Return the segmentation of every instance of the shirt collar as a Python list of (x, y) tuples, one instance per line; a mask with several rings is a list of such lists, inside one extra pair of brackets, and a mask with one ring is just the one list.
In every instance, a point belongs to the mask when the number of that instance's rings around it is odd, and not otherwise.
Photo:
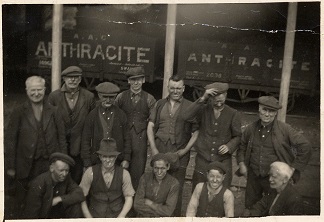
[(274, 122), (273, 120), (270, 124), (269, 124), (265, 126), (262, 125), (261, 120), (259, 120), (259, 129), (263, 129), (268, 130), (272, 129)]
[(115, 171), (115, 167), (114, 165), (111, 169), (107, 170), (102, 166), (101, 169), (103, 174), (112, 173)]
[(130, 93), (132, 97), (137, 95), (140, 96), (141, 96), (142, 92), (142, 90), (141, 90), (137, 93), (133, 92), (130, 88)]
[[(61, 88), (61, 91), (67, 93), (71, 93), (72, 94), (72, 92), (70, 92), (67, 88), (65, 82)], [(78, 89), (78, 90), (73, 93), (74, 94), (79, 92), (80, 88), (79, 86)]]

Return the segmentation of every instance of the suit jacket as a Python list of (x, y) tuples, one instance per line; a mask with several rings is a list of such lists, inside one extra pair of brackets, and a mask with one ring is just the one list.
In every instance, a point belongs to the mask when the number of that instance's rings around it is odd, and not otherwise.
[(284, 190), (281, 193), (277, 200), (272, 207), (271, 211), (270, 212), (270, 208), (277, 194), (276, 190), (272, 189), (270, 193), (269, 194), (264, 196), (261, 200), (254, 205), (250, 211), (250, 216), (269, 216), (274, 215), (272, 216), (289, 215), (302, 215), (303, 213), (303, 209), (301, 199), (302, 201), (301, 197), (296, 189), (289, 183), (288, 183)]
[[(15, 169), (17, 179), (23, 179), (28, 177), (34, 160), (34, 156), (36, 148), (36, 144), (38, 136), (37, 123), (32, 108), (31, 103), (28, 101), (23, 104), (14, 110), (10, 118), (9, 124), (5, 134), (5, 161), (7, 169)], [(55, 108), (46, 102), (43, 103), (42, 123), (45, 134), (46, 149), (47, 149), (49, 155), (54, 152), (61, 152), (65, 153), (67, 152), (64, 128), (60, 114), (56, 110)]]
[(94, 94), (85, 89), (80, 87), (79, 92), (78, 100), (74, 108), (73, 116), (71, 119), (71, 111), (66, 101), (65, 96), (65, 92), (59, 89), (51, 93), (48, 98), (48, 102), (59, 109), (63, 118), (64, 124), (65, 122), (66, 132), (70, 136), (67, 138), (69, 145), (69, 155), (76, 156), (80, 154), (81, 144), (81, 140), (82, 132), (84, 125), (86, 117), (91, 110), (95, 107), (95, 101)]
[[(54, 184), (51, 176), (51, 172), (49, 171), (40, 175), (33, 180), (30, 184), (28, 192), (26, 198), (26, 206), (23, 213), (23, 218), (28, 219), (43, 219), (47, 218), (52, 206), (52, 201), (54, 196), (53, 192), (53, 188)], [(79, 203), (85, 200), (82, 189), (75, 183), (69, 175), (68, 175), (65, 181), (58, 183), (55, 188), (56, 192), (55, 196), (61, 196), (62, 200), (63, 207), (65, 208), (74, 204)]]
[[(103, 138), (103, 130), (99, 115), (99, 109), (100, 105), (99, 105), (89, 113), (86, 119), (82, 136), (81, 153), (81, 157), (84, 163), (84, 166), (87, 167), (100, 163), (98, 156), (95, 152), (99, 150), (100, 142)], [(112, 136), (116, 141), (117, 146), (117, 150), (122, 153), (118, 157), (118, 161), (122, 161), (125, 160), (130, 161), (131, 157), (131, 141), (130, 132), (127, 123), (127, 117), (125, 113), (121, 109), (114, 105), (110, 108), (114, 110), (114, 117), (112, 129)]]

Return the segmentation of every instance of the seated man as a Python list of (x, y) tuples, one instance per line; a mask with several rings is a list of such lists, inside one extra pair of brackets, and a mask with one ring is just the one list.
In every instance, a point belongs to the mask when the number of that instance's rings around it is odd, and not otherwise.
[(223, 187), (223, 182), (225, 178), (226, 167), (222, 162), (214, 161), (208, 165), (207, 172), (207, 182), (203, 183), (198, 183), (193, 193), (187, 209), (186, 216), (189, 217), (234, 217), (234, 197), (233, 193), (224, 186)]
[(58, 153), (52, 153), (49, 159), (51, 164), (49, 171), (42, 174), (35, 178), (31, 183), (27, 194), (26, 205), (22, 218), (27, 219), (43, 219), (50, 218), (48, 219), (63, 218), (78, 218), (82, 217), (81, 205), (79, 204), (86, 199), (85, 198), (80, 187), (72, 180), (69, 173), (70, 167), (75, 165), (75, 162), (72, 158), (65, 154), (56, 152)]
[(179, 182), (173, 177), (166, 172), (170, 169), (170, 161), (169, 154), (158, 153), (152, 157), (151, 165), (153, 168), (153, 172), (146, 173), (141, 177), (136, 195), (135, 194), (134, 208), (138, 213), (138, 217), (170, 217), (173, 213), (175, 209), (177, 203), (179, 190)]
[(85, 201), (81, 204), (83, 213), (86, 218), (124, 218), (132, 207), (133, 201), (133, 197), (135, 193), (134, 189), (133, 189), (129, 172), (121, 167), (115, 164), (117, 157), (120, 153), (117, 150), (116, 142), (113, 138), (101, 139), (100, 148), (96, 153), (99, 154), (99, 158), (101, 163), (88, 168), (83, 175), (80, 185), (83, 191), (84, 196), (88, 196), (89, 204)]
[(293, 187), (292, 183), (291, 178), (293, 174), (293, 169), (287, 164), (283, 162), (275, 161), (270, 166), (269, 177), (270, 187), (271, 189), (269, 194), (265, 196), (252, 207), (249, 214), (245, 214), (245, 216), (270, 216), (274, 215), (278, 216), (287, 215), (299, 215), (303, 214), (302, 206), (301, 201), (301, 196), (299, 195), (297, 190)]

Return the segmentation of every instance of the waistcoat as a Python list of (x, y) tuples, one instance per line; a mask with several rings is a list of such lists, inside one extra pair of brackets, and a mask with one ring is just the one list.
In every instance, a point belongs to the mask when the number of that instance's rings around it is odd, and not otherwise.
[(128, 90), (124, 92), (123, 92), (121, 96), (121, 99), (122, 103), (120, 107), (126, 114), (128, 118), (128, 127), (130, 128), (134, 127), (137, 134), (141, 132), (147, 128), (148, 120), (148, 119), (150, 112), (147, 102), (148, 97), (148, 93), (141, 90), (141, 94), (140, 99), (136, 105), (134, 106), (132, 101), (131, 98), (131, 92), (132, 91)]
[(201, 194), (199, 200), (199, 204), (197, 212), (197, 217), (223, 217), (225, 216), (224, 203), (223, 197), (226, 190), (227, 189), (223, 186), (219, 193), (209, 202), (208, 199), (208, 193), (207, 184), (206, 182), (203, 186)]
[(122, 190), (123, 170), (120, 166), (115, 165), (115, 169), (114, 176), (109, 189), (107, 187), (106, 183), (105, 183), (102, 175), (101, 164), (96, 164), (98, 165), (93, 166), (93, 181), (90, 190), (90, 199), (89, 210), (93, 217), (98, 218), (108, 218), (117, 217), (121, 211), (124, 204), (124, 199)]

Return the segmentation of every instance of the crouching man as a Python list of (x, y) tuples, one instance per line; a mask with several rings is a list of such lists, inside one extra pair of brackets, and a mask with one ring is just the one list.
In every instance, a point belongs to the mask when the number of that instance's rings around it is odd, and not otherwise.
[(226, 174), (227, 169), (225, 164), (221, 162), (215, 161), (208, 165), (207, 170), (207, 182), (203, 183), (198, 183), (193, 193), (187, 209), (186, 216), (189, 217), (234, 217), (234, 196), (232, 192), (226, 188), (223, 184)]
[(85, 196), (88, 196), (89, 202), (84, 201), (82, 204), (82, 209), (83, 213), (86, 218), (125, 218), (132, 206), (133, 202), (133, 197), (135, 193), (131, 182), (131, 178), (129, 172), (121, 167), (115, 164), (117, 157), (120, 153), (117, 150), (116, 140), (112, 138), (101, 139), (99, 151), (95, 152), (98, 154), (101, 163), (88, 168), (85, 172), (81, 181), (80, 186), (82, 189)]
[(170, 162), (171, 158), (168, 156), (169, 154), (158, 153), (152, 157), (151, 165), (153, 168), (153, 172), (146, 173), (141, 177), (136, 195), (135, 194), (134, 208), (138, 213), (138, 217), (170, 217), (174, 212), (177, 203), (179, 190), (180, 186), (178, 180), (166, 172), (170, 169)]
[(75, 166), (75, 162), (72, 158), (65, 154), (56, 152), (51, 155), (49, 159), (50, 161), (50, 167), (49, 171), (42, 174), (35, 178), (30, 184), (26, 200), (26, 206), (24, 210), (22, 219), (45, 219), (68, 218), (78, 218), (82, 217), (81, 202), (85, 200), (82, 190), (72, 179), (69, 173), (71, 167)]

